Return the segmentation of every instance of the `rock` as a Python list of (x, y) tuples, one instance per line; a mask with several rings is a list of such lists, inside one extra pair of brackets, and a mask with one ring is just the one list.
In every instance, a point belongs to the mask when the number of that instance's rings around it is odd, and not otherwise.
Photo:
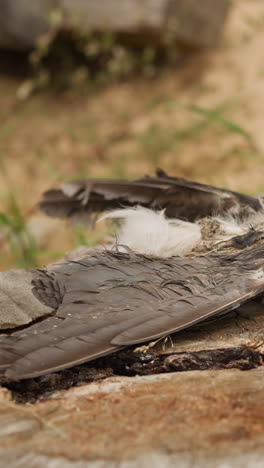
[(193, 47), (212, 47), (218, 44), (230, 4), (230, 0), (202, 0), (198, 2), (194, 0), (106, 0), (99, 2), (95, 0), (36, 0), (32, 3), (25, 0), (0, 0), (0, 45), (16, 49), (30, 49), (40, 37), (49, 31), (55, 18), (60, 27), (74, 27), (83, 32), (93, 31), (102, 32), (109, 31), (115, 34), (124, 35), (126, 40), (136, 40), (139, 45), (166, 45), (168, 41), (173, 43), (178, 41)]
[(0, 319), (0, 329), (5, 329), (17, 327), (25, 325), (32, 321), (52, 312), (52, 309), (46, 306), (36, 299), (32, 293), (32, 289), (31, 282), (35, 275), (33, 272), (22, 270), (10, 270), (8, 271), (0, 272), (0, 306), (1, 310)]
[(0, 399), (0, 455), (3, 466), (22, 467), (91, 467), (167, 467), (205, 468), (225, 466), (263, 467), (264, 447), (263, 388), (264, 368), (254, 370), (242, 372), (238, 370), (204, 371), (188, 372), (129, 378), (121, 377), (107, 379), (103, 382), (71, 389), (55, 395), (52, 399), (29, 405), (21, 405)]

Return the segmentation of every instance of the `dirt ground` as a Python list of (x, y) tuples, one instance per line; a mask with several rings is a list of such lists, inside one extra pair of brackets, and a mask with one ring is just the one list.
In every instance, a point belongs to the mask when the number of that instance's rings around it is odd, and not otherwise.
[[(65, 180), (83, 177), (135, 178), (154, 171), (157, 166), (172, 174), (253, 194), (264, 191), (264, 134), (263, 130), (264, 98), (264, 63), (263, 59), (264, 27), (264, 3), (260, 0), (234, 0), (221, 47), (214, 52), (191, 55), (182, 67), (163, 69), (155, 79), (134, 78), (126, 82), (115, 84), (93, 92), (76, 88), (59, 93), (48, 89), (21, 102), (17, 102), (17, 93), (23, 82), (23, 78), (0, 71), (0, 211), (8, 214), (10, 209), (10, 193), (14, 195), (27, 222), (28, 228), (36, 240), (38, 265), (42, 265), (63, 255), (66, 250), (70, 250), (83, 239), (83, 235), (62, 222), (48, 219), (37, 212), (35, 205), (44, 190)], [(0, 233), (0, 244), (2, 255), (0, 270), (18, 265), (16, 252), (11, 248), (3, 229)], [(105, 232), (97, 228), (95, 232), (87, 231), (86, 242), (91, 245), (104, 240)]]

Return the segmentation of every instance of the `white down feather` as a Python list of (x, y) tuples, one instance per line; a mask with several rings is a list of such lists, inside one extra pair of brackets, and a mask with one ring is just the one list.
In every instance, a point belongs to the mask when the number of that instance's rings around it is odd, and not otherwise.
[(188, 253), (198, 245), (201, 241), (201, 230), (198, 224), (175, 219), (169, 219), (165, 217), (164, 210), (160, 211), (155, 211), (142, 207), (138, 206), (134, 208), (115, 210), (106, 214), (100, 219), (111, 218), (121, 219), (122, 223), (117, 235), (117, 242), (128, 247), (136, 253), (157, 257), (165, 258), (177, 255), (184, 255)]

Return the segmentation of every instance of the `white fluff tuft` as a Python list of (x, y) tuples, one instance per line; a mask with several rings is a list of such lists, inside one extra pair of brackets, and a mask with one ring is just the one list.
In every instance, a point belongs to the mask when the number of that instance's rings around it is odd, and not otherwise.
[(138, 206), (134, 208), (115, 210), (105, 215), (102, 219), (108, 218), (115, 219), (122, 219), (122, 223), (117, 235), (118, 244), (122, 244), (128, 247), (136, 253), (163, 258), (167, 258), (176, 255), (184, 255), (192, 251), (201, 241), (201, 234), (200, 225), (176, 219), (167, 219), (163, 211), (155, 211)]
[[(234, 217), (230, 216), (224, 217), (226, 218), (216, 217), (212, 218), (212, 221), (216, 220), (219, 224), (223, 237), (227, 238), (236, 236), (241, 235), (245, 233), (245, 226), (243, 226), (239, 220)], [(247, 225), (246, 230), (248, 230), (248, 226)]]

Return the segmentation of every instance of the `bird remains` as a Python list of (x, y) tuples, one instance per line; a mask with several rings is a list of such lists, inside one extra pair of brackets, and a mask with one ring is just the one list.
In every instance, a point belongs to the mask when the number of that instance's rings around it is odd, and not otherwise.
[(94, 221), (100, 213), (106, 212), (104, 217), (119, 220), (120, 225), (116, 241), (105, 249), (92, 249), (89, 256), (84, 256), (77, 260), (59, 263), (35, 272), (32, 287), (32, 291), (39, 301), (52, 308), (53, 312), (39, 321), (0, 337), (0, 370), (4, 379), (15, 380), (38, 376), (89, 361), (131, 345), (142, 343), (173, 333), (234, 309), (264, 292), (264, 210), (262, 200), (237, 193), (168, 176), (160, 169), (155, 177), (146, 177), (132, 182), (115, 180), (86, 180), (69, 182), (56, 189), (45, 192), (39, 204), (40, 209), (50, 216)]

